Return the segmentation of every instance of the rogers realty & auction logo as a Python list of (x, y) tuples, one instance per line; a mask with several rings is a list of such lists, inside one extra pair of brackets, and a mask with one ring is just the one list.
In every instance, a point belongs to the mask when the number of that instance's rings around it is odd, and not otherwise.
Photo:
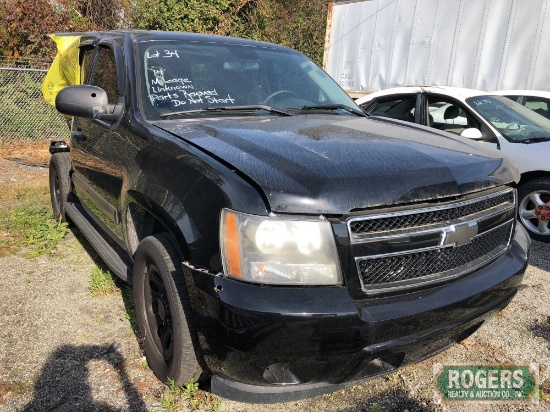
[(539, 365), (533, 362), (530, 366), (500, 365), (462, 365), (444, 366), (438, 363), (434, 365), (434, 374), (436, 390), (434, 392), (434, 401), (439, 404), (443, 401), (487, 401), (491, 402), (516, 401), (538, 403), (538, 383)]

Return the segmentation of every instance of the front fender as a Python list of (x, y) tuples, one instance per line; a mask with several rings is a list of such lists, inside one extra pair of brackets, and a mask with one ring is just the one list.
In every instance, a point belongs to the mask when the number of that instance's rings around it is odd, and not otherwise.
[(131, 199), (147, 209), (158, 220), (171, 231), (181, 245), (183, 251), (187, 250), (189, 254), (188, 258), (194, 265), (216, 271), (221, 271), (219, 252), (219, 222), (221, 209), (225, 207), (248, 213), (264, 215), (268, 213), (265, 203), (258, 191), (240, 177), (216, 161), (201, 158), (182, 150), (174, 155), (165, 152), (153, 147), (142, 149), (137, 155), (137, 163), (140, 170), (134, 189), (128, 191), (128, 204)]

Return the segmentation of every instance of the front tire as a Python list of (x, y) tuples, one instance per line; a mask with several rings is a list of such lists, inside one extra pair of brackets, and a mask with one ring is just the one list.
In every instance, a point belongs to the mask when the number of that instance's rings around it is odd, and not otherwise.
[(546, 243), (550, 242), (550, 180), (542, 178), (529, 181), (520, 186), (518, 191), (519, 199), (518, 217), (520, 221), (528, 231), (532, 239), (538, 240)]
[(65, 205), (69, 200), (71, 184), (70, 177), (71, 166), (69, 153), (65, 152), (60, 152), (52, 154), (49, 165), (49, 180), (51, 203), (55, 219), (63, 222), (67, 222), (67, 218), (65, 210)]
[(193, 319), (193, 314), (178, 253), (170, 236), (166, 234), (159, 234), (145, 238), (139, 245), (135, 255), (133, 277), (133, 285), (136, 315), (148, 365), (160, 380), (165, 381), (171, 377), (176, 385), (184, 385), (192, 379), (199, 381), (203, 374), (200, 358), (197, 354), (197, 339)]

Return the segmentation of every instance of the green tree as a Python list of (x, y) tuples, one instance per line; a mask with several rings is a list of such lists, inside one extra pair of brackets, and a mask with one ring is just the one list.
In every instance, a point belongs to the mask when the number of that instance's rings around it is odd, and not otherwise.
[(177, 31), (208, 33), (215, 33), (218, 25), (224, 13), (230, 13), (230, 0), (138, 0), (133, 10), (133, 16), (134, 27), (142, 29)]
[(143, 29), (196, 32), (236, 36), (277, 43), (299, 50), (307, 55), (318, 63), (322, 62), (328, 0), (136, 0), (131, 16), (133, 27)]
[(69, 14), (55, 10), (53, 5), (47, 0), (5, 0), (0, 2), (0, 55), (18, 57), (41, 57), (51, 55), (55, 50), (55, 44), (45, 35), (57, 31), (71, 31), (75, 28), (72, 23)]
[(65, 8), (72, 11), (73, 19), (75, 21), (79, 20), (84, 22), (88, 27), (89, 30), (113, 30), (128, 27), (128, 18), (131, 12), (132, 4), (131, 0), (64, 0), (63, 3)]
[(0, 0), (0, 55), (29, 57), (52, 56), (55, 52), (55, 44), (44, 35), (49, 33), (97, 30), (109, 30), (127, 27), (146, 29), (193, 32), (235, 36), (278, 43), (301, 51), (320, 64), (322, 61), (328, 0)]
[(93, 30), (111, 30), (127, 26), (126, 17), (130, 15), (131, 4), (129, 0), (0, 0), (0, 55), (5, 56), (38, 58), (43, 57), (54, 57), (56, 50), (55, 44), (46, 35), (51, 33), (68, 32), (81, 32)]

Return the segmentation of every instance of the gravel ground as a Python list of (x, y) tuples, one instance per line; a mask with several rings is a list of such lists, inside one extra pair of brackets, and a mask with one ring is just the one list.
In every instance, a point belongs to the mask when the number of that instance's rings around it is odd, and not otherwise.
[[(127, 287), (121, 282), (115, 292), (103, 297), (93, 297), (88, 289), (91, 271), (100, 262), (86, 241), (73, 229), (58, 248), (55, 254), (32, 259), (23, 257), (23, 252), (0, 258), (2, 273), (0, 283), (0, 411), (78, 411), (82, 410), (119, 411), (163, 410), (160, 399), (164, 389), (144, 364), (142, 352), (129, 320), (131, 307), (127, 294)], [(519, 410), (550, 411), (550, 393), (539, 405), (465, 403), (434, 405), (433, 363), (452, 364), (524, 364), (535, 362), (540, 363), (540, 383), (550, 388), (550, 245), (534, 241), (531, 264), (526, 274), (523, 287), (510, 305), (467, 340), (426, 361), (406, 368), (384, 378), (376, 379), (342, 391), (308, 400), (273, 406), (244, 404), (221, 399), (220, 410), (253, 412), (278, 410), (333, 411), (515, 411)], [(0, 194), (4, 184), (38, 179), (47, 184), (47, 170), (0, 159)]]

